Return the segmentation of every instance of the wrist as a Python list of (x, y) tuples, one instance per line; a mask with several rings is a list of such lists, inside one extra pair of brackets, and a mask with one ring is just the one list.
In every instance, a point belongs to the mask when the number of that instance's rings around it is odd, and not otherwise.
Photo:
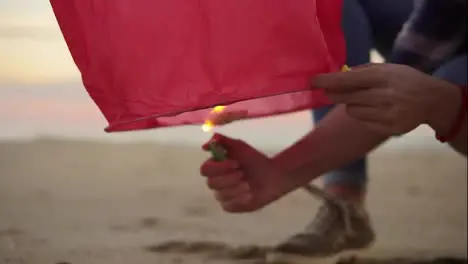
[(463, 95), (460, 88), (455, 85), (451, 84), (447, 84), (440, 87), (440, 93), (434, 93), (438, 96), (432, 104), (430, 113), (431, 114), (428, 120), (428, 125), (434, 130), (437, 135), (446, 135), (450, 133), (459, 116), (461, 109), (462, 105)]

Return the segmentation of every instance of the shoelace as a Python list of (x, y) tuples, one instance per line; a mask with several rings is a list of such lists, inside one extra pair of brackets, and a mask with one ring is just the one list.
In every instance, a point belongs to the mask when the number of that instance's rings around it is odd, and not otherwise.
[[(349, 207), (342, 201), (334, 197), (323, 190), (319, 188), (314, 185), (310, 184), (303, 187), (309, 194), (330, 204), (337, 207), (340, 212), (341, 217), (344, 225), (346, 235), (350, 236), (354, 235), (354, 231), (352, 227), (351, 217), (351, 213)], [(327, 208), (322, 207), (318, 214), (319, 218), (324, 212), (322, 211)], [(316, 219), (319, 221), (324, 219)]]
[(320, 206), (316, 215), (314, 219), (306, 228), (307, 232), (312, 232), (318, 235), (323, 236), (327, 236), (334, 228), (337, 224), (341, 224), (341, 221), (339, 209), (335, 207), (335, 205), (326, 202)]

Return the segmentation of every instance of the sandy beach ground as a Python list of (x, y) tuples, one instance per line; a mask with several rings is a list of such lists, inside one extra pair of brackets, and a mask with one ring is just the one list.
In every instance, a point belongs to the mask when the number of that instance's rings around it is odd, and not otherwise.
[[(312, 216), (320, 203), (299, 190), (257, 214), (233, 215), (222, 212), (205, 187), (203, 178), (197, 174), (199, 163), (207, 156), (197, 148), (186, 145), (164, 144), (152, 142), (130, 143), (105, 143), (51, 139), (38, 139), (27, 141), (3, 141), (0, 145), (0, 263), (19, 264), (54, 264), (58, 263), (117, 264), (217, 263), (222, 264), (249, 263), (262, 263), (262, 251), (238, 249), (238, 246), (257, 247), (273, 245), (302, 228)], [(446, 148), (394, 150), (385, 148), (372, 154), (370, 160), (371, 183), (369, 205), (378, 234), (378, 242), (368, 254), (381, 262), (361, 262), (403, 264), (402, 259), (391, 262), (382, 262), (387, 259), (397, 258), (466, 257), (467, 239), (467, 165), (465, 159)]]

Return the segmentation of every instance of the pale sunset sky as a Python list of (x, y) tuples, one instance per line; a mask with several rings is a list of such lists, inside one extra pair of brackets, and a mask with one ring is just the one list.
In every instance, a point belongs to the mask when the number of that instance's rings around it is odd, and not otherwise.
[(0, 84), (33, 83), (49, 83), (66, 82), (71, 79), (75, 80), (80, 76), (71, 59), (70, 55), (59, 29), (49, 1), (45, 0), (0, 0)]

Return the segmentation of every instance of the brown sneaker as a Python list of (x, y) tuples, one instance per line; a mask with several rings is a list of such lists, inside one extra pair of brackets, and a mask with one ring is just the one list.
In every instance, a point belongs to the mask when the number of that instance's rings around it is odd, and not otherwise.
[(354, 253), (358, 251), (364, 250), (371, 246), (375, 239), (375, 235), (370, 222), (369, 216), (363, 209), (359, 209), (350, 203), (345, 202), (339, 203), (326, 201), (320, 208), (314, 220), (307, 226), (303, 232), (296, 235), (275, 247), (269, 259), (276, 261), (280, 261), (291, 260), (292, 257), (296, 263), (301, 258), (306, 258), (308, 263), (315, 259), (313, 263), (323, 263), (316, 261), (321, 260), (325, 263), (344, 257), (343, 253)]

